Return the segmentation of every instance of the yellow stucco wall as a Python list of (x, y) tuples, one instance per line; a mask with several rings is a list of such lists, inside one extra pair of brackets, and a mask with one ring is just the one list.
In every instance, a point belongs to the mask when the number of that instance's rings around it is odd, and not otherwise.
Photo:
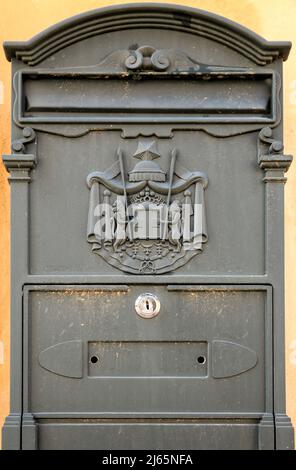
[[(249, 28), (269, 40), (291, 40), (295, 45), (285, 66), (285, 151), (296, 155), (295, 123), (296, 119), (296, 0), (180, 0), (176, 3), (208, 10), (229, 18)], [(4, 40), (26, 40), (54, 23), (81, 12), (116, 3), (130, 3), (130, 1), (74, 0), (1, 0), (0, 17), (0, 43)], [(296, 160), (288, 173), (288, 182), (286, 186), (286, 362), (287, 384), (287, 409), (296, 426), (296, 289), (295, 283), (296, 279)], [(0, 427), (9, 410), (9, 189), (4, 168), (0, 163)], [(10, 153), (10, 65), (6, 60), (1, 47), (0, 54), (0, 154)]]

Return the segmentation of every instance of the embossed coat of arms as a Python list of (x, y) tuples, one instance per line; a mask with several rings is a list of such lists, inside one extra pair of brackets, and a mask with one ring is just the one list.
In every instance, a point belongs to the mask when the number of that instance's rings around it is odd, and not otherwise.
[(206, 174), (199, 171), (191, 171), (178, 164), (178, 151), (174, 148), (170, 153), (169, 168), (165, 171), (155, 160), (160, 157), (155, 140), (145, 141), (140, 140), (136, 151), (133, 156), (139, 160), (131, 171), (126, 173), (125, 168), (124, 155), (121, 149), (117, 150), (116, 160), (108, 170), (91, 172), (87, 177), (87, 184), (90, 190), (90, 196), (87, 233), (87, 241), (91, 244), (93, 252), (101, 256), (111, 265), (125, 272), (136, 274), (159, 274), (171, 271), (183, 265), (194, 256), (202, 251), (203, 245), (207, 240), (206, 216), (204, 194), (208, 181)]

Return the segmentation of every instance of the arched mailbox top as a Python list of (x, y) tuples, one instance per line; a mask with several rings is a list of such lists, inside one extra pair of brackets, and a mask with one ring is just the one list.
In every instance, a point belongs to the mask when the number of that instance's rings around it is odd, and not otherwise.
[(268, 41), (246, 28), (234, 22), (220, 16), (202, 10), (170, 4), (144, 3), (137, 3), (124, 5), (111, 6), (90, 11), (67, 19), (45, 30), (28, 41), (20, 42), (4, 42), (4, 49), (8, 60), (15, 58), (20, 60), (26, 64), (33, 66), (38, 64), (56, 52), (70, 45), (87, 38), (105, 33), (139, 28), (143, 29), (152, 28), (183, 32), (210, 39), (226, 46), (247, 58), (257, 65), (265, 66), (280, 57), (286, 60), (292, 44), (288, 41)]

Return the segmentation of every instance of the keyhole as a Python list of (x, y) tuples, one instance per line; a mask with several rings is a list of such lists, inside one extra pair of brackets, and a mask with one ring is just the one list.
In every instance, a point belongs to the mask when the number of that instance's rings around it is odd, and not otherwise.
[(158, 314), (160, 309), (160, 302), (158, 298), (153, 294), (148, 293), (146, 294), (142, 294), (136, 299), (135, 304), (135, 309), (138, 315), (142, 317), (143, 318), (152, 318)]

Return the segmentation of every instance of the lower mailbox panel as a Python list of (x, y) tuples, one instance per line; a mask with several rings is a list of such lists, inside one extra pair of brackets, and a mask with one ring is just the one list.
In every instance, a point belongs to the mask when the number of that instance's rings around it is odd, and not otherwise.
[[(258, 448), (258, 424), (263, 414), (270, 411), (271, 379), (268, 372), (272, 370), (270, 341), (266, 336), (267, 322), (271, 323), (270, 288), (263, 286), (205, 286), (157, 285), (107, 286), (32, 286), (25, 288), (24, 305), (25, 338), (24, 365), (29, 364), (24, 380), (24, 410), (33, 414), (38, 423), (39, 448), (154, 448), (158, 449), (195, 448)], [(139, 295), (147, 292), (154, 294), (160, 302), (159, 314), (151, 318), (143, 318), (136, 313), (135, 302)]]

